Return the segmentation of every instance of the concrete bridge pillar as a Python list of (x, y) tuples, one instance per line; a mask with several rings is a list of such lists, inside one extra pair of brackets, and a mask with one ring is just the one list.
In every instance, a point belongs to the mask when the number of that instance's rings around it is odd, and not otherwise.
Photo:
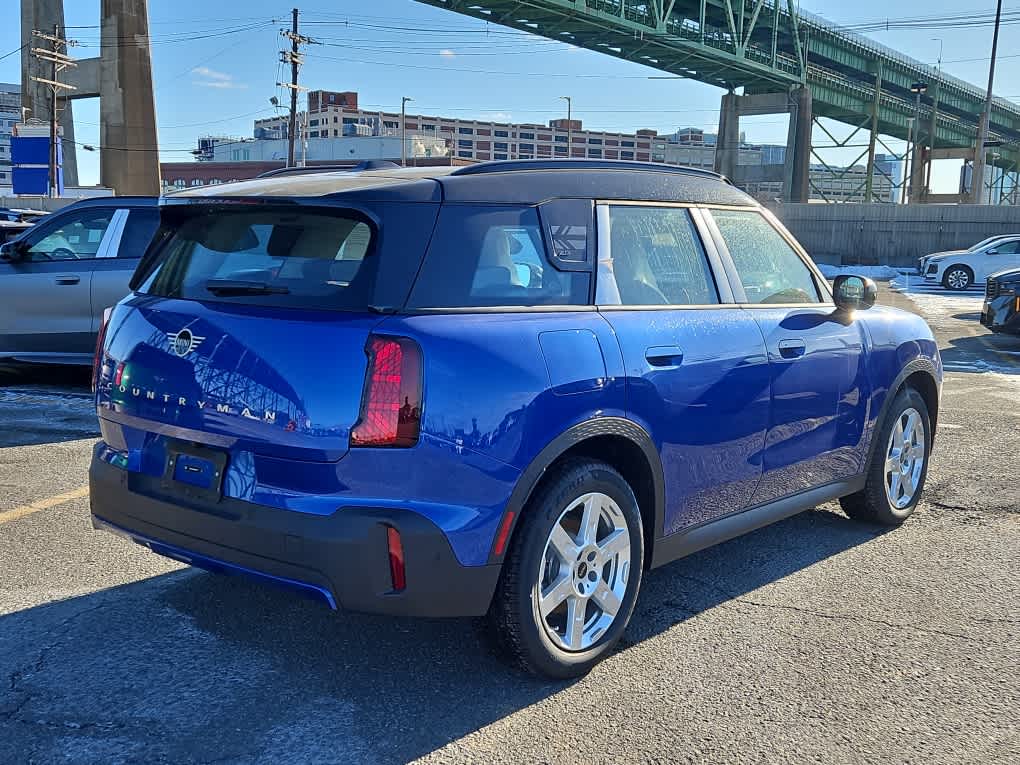
[[(727, 94), (722, 97), (714, 168), (738, 185), (753, 179), (783, 182), (785, 200), (793, 202), (807, 202), (810, 196), (809, 175), (811, 157), (812, 101), (810, 89), (804, 85), (788, 92), (745, 95)], [(781, 169), (777, 166), (754, 168), (740, 165), (740, 116), (776, 114), (790, 114), (790, 124), (784, 164)]]

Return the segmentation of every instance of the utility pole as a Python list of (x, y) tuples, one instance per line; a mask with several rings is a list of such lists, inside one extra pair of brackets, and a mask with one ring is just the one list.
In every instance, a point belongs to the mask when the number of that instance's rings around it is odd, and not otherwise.
[(560, 98), (566, 101), (567, 105), (567, 157), (572, 158), (572, 96), (561, 96)]
[(998, 0), (994, 27), (989, 70), (988, 83), (984, 108), (981, 115), (976, 143), (974, 160), (972, 164), (971, 191), (971, 202), (975, 204), (981, 204), (984, 188), (984, 172), (986, 161), (986, 143), (988, 139), (990, 116), (993, 100), (993, 89), (1002, 6), (1002, 0)]
[(292, 29), (280, 31), (282, 36), (289, 39), (291, 43), (290, 50), (280, 51), (280, 61), (291, 64), (291, 79), (289, 83), (277, 83), (278, 86), (290, 88), (290, 102), (288, 136), (288, 153), (287, 166), (292, 168), (295, 164), (295, 144), (297, 129), (297, 103), (299, 91), (308, 89), (298, 86), (298, 78), (299, 68), (303, 60), (300, 50), (300, 45), (318, 44), (310, 38), (300, 35), (298, 22), (299, 10), (295, 7), (292, 11)]
[(414, 100), (409, 97), (402, 97), (401, 102), (401, 166), (406, 167), (406, 103)]
[(48, 193), (51, 198), (59, 195), (58, 170), (58, 94), (60, 90), (75, 90), (74, 86), (56, 81), (58, 73), (69, 67), (73, 67), (77, 65), (66, 53), (66, 48), (78, 43), (66, 40), (60, 36), (59, 26), (54, 24), (52, 35), (34, 30), (33, 37), (51, 44), (49, 48), (33, 47), (31, 53), (36, 58), (50, 63), (50, 78), (32, 77), (32, 80), (49, 86), (51, 91), (49, 128), (50, 138), (48, 165)]

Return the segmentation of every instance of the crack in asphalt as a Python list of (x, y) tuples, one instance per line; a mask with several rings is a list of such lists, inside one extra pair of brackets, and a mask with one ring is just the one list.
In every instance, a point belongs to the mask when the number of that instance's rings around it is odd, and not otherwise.
[(24, 694), (24, 698), (12, 709), (5, 712), (0, 712), (0, 717), (6, 722), (12, 722), (28, 725), (38, 725), (46, 727), (59, 727), (76, 730), (92, 728), (114, 729), (125, 726), (121, 723), (101, 722), (76, 722), (72, 720), (60, 722), (56, 722), (40, 718), (34, 720), (21, 718), (21, 714), (33, 698), (33, 692), (20, 687), (25, 679), (42, 671), (45, 667), (49, 654), (60, 645), (70, 632), (73, 622), (86, 615), (106, 607), (108, 603), (101, 603), (82, 609), (58, 622), (50, 631), (59, 633), (56, 638), (39, 648), (37, 656), (31, 663), (11, 672), (8, 679), (8, 694)]

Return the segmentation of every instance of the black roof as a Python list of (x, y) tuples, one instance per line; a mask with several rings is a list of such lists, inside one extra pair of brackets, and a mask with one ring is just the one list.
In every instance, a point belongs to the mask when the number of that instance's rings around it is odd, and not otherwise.
[(149, 196), (108, 196), (83, 199), (77, 201), (54, 212), (59, 213), (69, 209), (97, 208), (114, 207), (120, 208), (141, 207), (154, 207), (158, 205), (159, 197)]
[(536, 204), (553, 198), (588, 198), (754, 206), (756, 202), (719, 175), (705, 170), (652, 163), (578, 160), (523, 160), (485, 163), (459, 167), (354, 169), (346, 171), (304, 172), (187, 190), (165, 198), (164, 203), (215, 203), (217, 198), (256, 197), (288, 198), (316, 204), (367, 201), (437, 202), (441, 201), (525, 204)]

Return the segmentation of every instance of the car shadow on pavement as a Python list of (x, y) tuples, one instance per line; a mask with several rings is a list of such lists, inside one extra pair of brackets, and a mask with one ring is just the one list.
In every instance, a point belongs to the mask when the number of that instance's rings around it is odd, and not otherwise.
[[(404, 762), (426, 754), (559, 692), (569, 684), (541, 681), (512, 670), (491, 653), (480, 634), (478, 620), (413, 620), (331, 612), (312, 602), (243, 580), (186, 569), (87, 595), (23, 610), (0, 618), (0, 716), (10, 734), (0, 741), (0, 762), (21, 761), (29, 750), (40, 761), (90, 762), (119, 760), (180, 761), (282, 762), (287, 761)], [(814, 510), (649, 573), (621, 651), (825, 559), (873, 539), (881, 530), (851, 522), (836, 512)], [(614, 672), (613, 657), (595, 672)]]
[(994, 371), (1004, 374), (1020, 374), (1020, 337), (1006, 334), (989, 334), (962, 336), (949, 339), (948, 346), (943, 346), (940, 351), (943, 363), (949, 371)]

